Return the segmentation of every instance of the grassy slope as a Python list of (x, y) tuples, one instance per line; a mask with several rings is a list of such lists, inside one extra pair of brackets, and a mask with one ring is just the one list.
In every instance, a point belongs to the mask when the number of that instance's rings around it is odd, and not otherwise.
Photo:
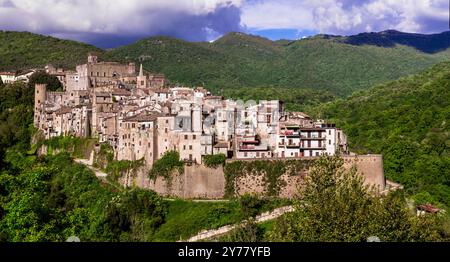
[(389, 178), (404, 184), (406, 189), (413, 194), (419, 194), (430, 202), (440, 202), (450, 206), (450, 120), (450, 63), (445, 61), (422, 73), (379, 86), (357, 93), (346, 99), (342, 99), (326, 104), (312, 113), (317, 116), (331, 120), (344, 129), (349, 137), (351, 150), (361, 153), (382, 153), (384, 157), (385, 174)]
[(104, 51), (93, 46), (74, 41), (63, 40), (47, 36), (39, 35), (26, 32), (16, 32), (0, 31), (0, 70), (12, 70), (27, 69), (37, 67), (42, 67), (51, 62), (54, 66), (61, 66), (67, 68), (75, 68), (75, 65), (86, 61), (87, 53), (93, 51), (102, 54)]

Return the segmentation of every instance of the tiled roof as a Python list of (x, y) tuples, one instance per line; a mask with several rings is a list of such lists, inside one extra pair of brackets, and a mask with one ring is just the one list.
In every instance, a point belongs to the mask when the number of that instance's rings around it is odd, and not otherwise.
[(124, 89), (116, 88), (112, 90), (112, 94), (115, 95), (126, 96), (130, 96), (131, 94), (131, 92)]
[(146, 122), (155, 121), (159, 115), (160, 117), (161, 115), (161, 114), (153, 112), (149, 113), (148, 112), (144, 112), (133, 116), (127, 117), (123, 119), (123, 122)]
[(214, 148), (228, 148), (228, 143), (226, 142), (218, 142), (215, 146), (214, 144)]
[(72, 109), (71, 107), (63, 106), (58, 110), (54, 112), (58, 115), (64, 114), (71, 113), (72, 113)]

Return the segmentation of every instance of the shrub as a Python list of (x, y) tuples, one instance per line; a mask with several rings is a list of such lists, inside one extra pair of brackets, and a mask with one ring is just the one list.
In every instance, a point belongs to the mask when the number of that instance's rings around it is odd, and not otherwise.
[(166, 179), (166, 180), (170, 178), (170, 173), (175, 169), (179, 169), (177, 170), (181, 173), (183, 171), (184, 163), (180, 159), (179, 153), (176, 151), (167, 151), (163, 156), (163, 157), (159, 159), (154, 163), (152, 168), (149, 173), (149, 178), (155, 180), (159, 176), (161, 176)]
[(221, 165), (224, 166), (226, 161), (226, 156), (223, 154), (216, 154), (214, 155), (207, 155), (203, 156), (203, 162), (205, 165), (206, 166), (210, 168), (216, 168)]

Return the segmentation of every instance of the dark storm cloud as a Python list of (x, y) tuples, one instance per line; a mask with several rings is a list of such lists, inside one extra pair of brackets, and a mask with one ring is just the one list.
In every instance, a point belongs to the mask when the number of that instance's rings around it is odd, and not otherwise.
[(191, 41), (205, 41), (213, 39), (231, 31), (243, 31), (240, 20), (241, 14), (238, 0), (231, 1), (227, 0), (197, 0), (141, 1), (135, 0), (121, 1), (117, 0), (109, 1), (94, 0), (90, 1), (74, 0), (70, 1), (42, 0), (35, 1), (27, 0), (12, 0), (4, 1), (0, 0), (0, 29), (9, 30), (28, 31), (91, 43), (101, 47), (109, 48), (129, 43), (138, 39), (151, 36), (161, 35), (179, 38)]

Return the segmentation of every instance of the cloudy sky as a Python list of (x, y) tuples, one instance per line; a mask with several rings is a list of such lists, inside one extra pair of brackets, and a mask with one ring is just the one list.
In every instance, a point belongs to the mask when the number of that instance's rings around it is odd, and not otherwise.
[(102, 47), (113, 47), (129, 43), (140, 38), (157, 35), (165, 35), (192, 41), (208, 41), (213, 40), (228, 32), (238, 31), (260, 35), (273, 39), (295, 39), (320, 33), (347, 35), (363, 32), (395, 29), (400, 31), (422, 33), (435, 33), (449, 30), (449, 0), (272, 0), (0, 0), (0, 30), (27, 31), (87, 42)]

